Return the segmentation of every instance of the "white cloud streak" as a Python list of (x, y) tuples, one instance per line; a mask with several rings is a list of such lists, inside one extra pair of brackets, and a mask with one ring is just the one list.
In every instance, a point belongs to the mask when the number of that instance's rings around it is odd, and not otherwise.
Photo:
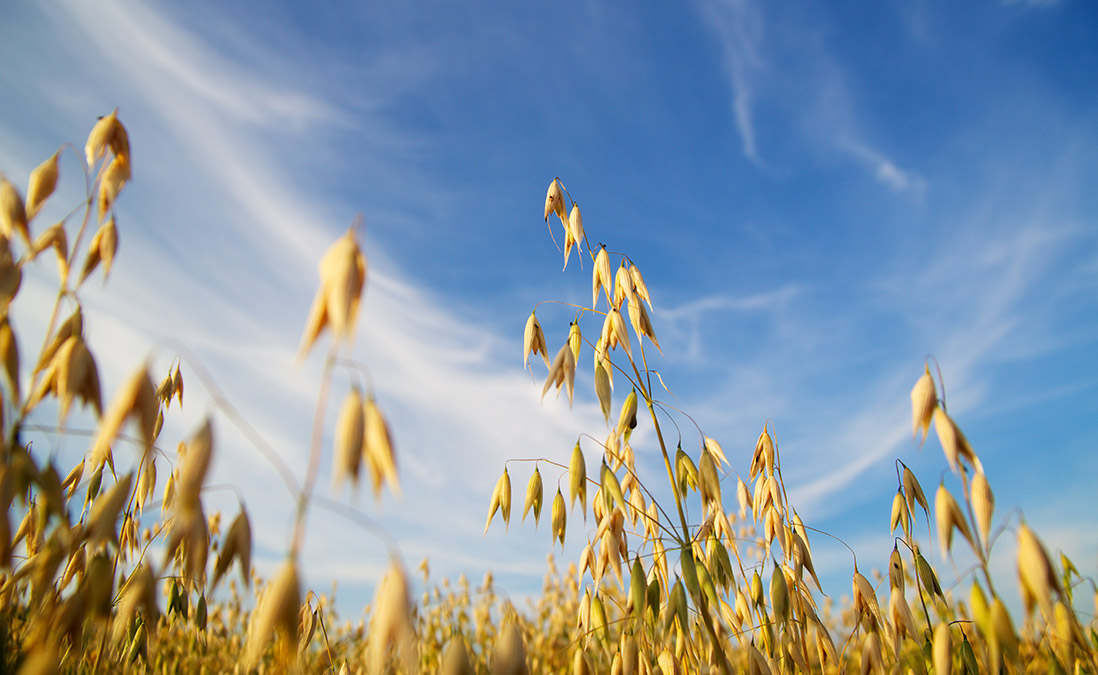
[[(912, 170), (905, 168), (867, 141), (841, 69), (818, 36), (810, 34), (806, 27), (787, 24), (769, 26), (764, 6), (740, 0), (699, 4), (699, 11), (715, 35), (723, 51), (731, 96), (734, 122), (741, 139), (744, 157), (760, 167), (773, 163), (773, 157), (759, 149), (766, 139), (760, 140), (756, 122), (756, 108), (766, 108), (771, 130), (783, 123), (791, 128), (782, 130), (804, 135), (809, 144), (830, 153), (845, 155), (867, 170), (876, 182), (897, 193), (909, 193), (918, 199), (925, 189), (925, 180)], [(784, 34), (784, 39), (775, 38), (776, 33)]]
[(756, 77), (764, 71), (764, 63), (760, 53), (764, 30), (762, 14), (753, 3), (746, 0), (727, 0), (720, 2), (701, 2), (699, 8), (721, 37), (721, 45), (724, 51), (726, 71), (731, 83), (732, 93), (732, 114), (741, 139), (743, 156), (754, 163), (760, 163), (754, 120), (755, 89)]

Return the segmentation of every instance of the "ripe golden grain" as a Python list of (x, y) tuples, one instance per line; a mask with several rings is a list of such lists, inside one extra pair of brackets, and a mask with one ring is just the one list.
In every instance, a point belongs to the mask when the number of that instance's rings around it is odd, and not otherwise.
[(334, 450), (333, 489), (337, 490), (348, 480), (357, 488), (362, 458), (364, 453), (365, 425), (366, 427), (364, 403), (361, 393), (356, 386), (346, 395), (341, 406), (335, 429)]
[(298, 613), (301, 602), (299, 577), (296, 561), (289, 559), (284, 563), (274, 579), (264, 592), (252, 616), (252, 621), (247, 634), (248, 638), (244, 649), (243, 660), (245, 668), (254, 668), (276, 632), (282, 632), (284, 647), (282, 651), (284, 658), (295, 651), (298, 641)]
[(937, 406), (937, 399), (935, 386), (928, 367), (926, 365), (924, 373), (917, 381), (910, 394), (912, 409), (912, 420), (913, 436), (917, 438), (922, 431), (922, 439), (925, 440), (933, 414)]
[(371, 480), (376, 501), (381, 499), (380, 487), (383, 480), (393, 495), (399, 498), (402, 494), (396, 464), (396, 457), (388, 424), (376, 402), (372, 396), (367, 396), (363, 404), (365, 431), (363, 446), (364, 458), (371, 476)]
[(524, 369), (528, 367), (530, 353), (541, 354), (546, 366), (550, 365), (544, 333), (538, 321), (534, 312), (531, 312), (524, 329), (524, 336), (523, 340), (524, 350)]
[(578, 440), (574, 447), (569, 467), (570, 506), (574, 506), (576, 499), (579, 499), (584, 517), (586, 521), (587, 480), (585, 459)]
[(971, 482), (971, 505), (981, 544), (986, 551), (989, 547), (989, 542), (994, 506), (994, 497), (986, 476), (982, 471), (977, 471), (974, 475)]
[(612, 285), (613, 280), (610, 267), (609, 256), (603, 244), (597, 254), (594, 263), (592, 273), (592, 308), (596, 307), (600, 289), (604, 292), (609, 307), (614, 308)]
[(551, 526), (553, 539), (559, 540), (563, 548), (566, 530), (566, 510), (563, 496), (559, 488), (553, 501), (551, 513)]
[(28, 220), (34, 218), (44, 203), (54, 193), (59, 175), (59, 152), (55, 152), (52, 156), (43, 162), (32, 171), (29, 179), (26, 206), (26, 216)]
[(558, 394), (563, 384), (568, 393), (569, 405), (571, 407), (574, 395), (574, 381), (576, 365), (575, 357), (568, 343), (561, 347), (549, 368), (549, 372), (542, 390), (542, 399), (551, 387), (556, 387)]
[(383, 673), (390, 654), (397, 655), (402, 662), (406, 673), (412, 671), (414, 658), (414, 647), (415, 633), (407, 578), (400, 564), (393, 560), (379, 587), (375, 604), (376, 610), (372, 624), (367, 661), (370, 673)]
[(103, 156), (108, 148), (116, 155), (129, 159), (130, 153), (130, 148), (127, 130), (117, 118), (117, 108), (109, 114), (99, 119), (89, 134), (85, 148), (86, 163), (89, 169)]
[(935, 408), (933, 415), (935, 428), (944, 453), (954, 473), (960, 473), (959, 461), (963, 460), (976, 469), (981, 470), (978, 460), (964, 435), (951, 418), (940, 408)]
[(99, 546), (108, 542), (118, 543), (117, 520), (129, 496), (133, 478), (132, 474), (126, 474), (112, 487), (110, 491), (95, 500), (86, 525), (87, 537), (94, 546)]
[(565, 206), (561, 186), (559, 179), (554, 179), (548, 188), (545, 201), (544, 218), (547, 221), (550, 214), (556, 214), (563, 219)]
[(121, 155), (116, 155), (111, 161), (99, 182), (99, 188), (97, 197), (98, 213), (98, 220), (102, 221), (105, 216), (112, 211), (113, 206), (119, 194), (131, 177), (131, 171), (128, 157)]
[(466, 641), (461, 635), (455, 635), (450, 641), (443, 653), (440, 670), (441, 675), (475, 675), (475, 670), (469, 655), (469, 649)]
[(1047, 619), (1053, 618), (1052, 592), (1059, 594), (1062, 590), (1050, 559), (1044, 547), (1036, 536), (1026, 524), (1022, 523), (1018, 529), (1018, 572), (1028, 612), (1034, 602), (1039, 604)]
[(526, 649), (522, 634), (516, 621), (512, 619), (506, 620), (496, 640), (491, 659), (491, 675), (529, 675), (526, 657)]
[(6, 177), (0, 176), (0, 233), (9, 241), (17, 232), (23, 237), (29, 249), (31, 245), (28, 227), (26, 207), (22, 198), (15, 187)]
[(639, 269), (635, 264), (631, 264), (629, 270), (632, 280), (635, 293), (649, 305), (649, 309), (653, 309), (648, 289)]
[(543, 502), (543, 486), (541, 474), (539, 469), (536, 466), (527, 485), (526, 495), (523, 508), (522, 521), (524, 521), (527, 514), (533, 507), (535, 522), (535, 528), (539, 521)]

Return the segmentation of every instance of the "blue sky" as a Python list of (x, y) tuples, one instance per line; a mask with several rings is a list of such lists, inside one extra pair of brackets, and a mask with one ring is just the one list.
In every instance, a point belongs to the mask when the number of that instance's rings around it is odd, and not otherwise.
[[(521, 329), (535, 302), (589, 298), (590, 265), (565, 271), (540, 216), (547, 184), (558, 175), (582, 207), (588, 236), (637, 262), (653, 295), (655, 329), (666, 354), (655, 362), (682, 408), (723, 444), (735, 470), (745, 473), (764, 421), (776, 432), (793, 501), (806, 522), (844, 539), (870, 564), (883, 564), (892, 547), (887, 525), (897, 457), (911, 465), (929, 492), (946, 466), (933, 440), (921, 452), (909, 433), (908, 393), (929, 354), (941, 362), (951, 411), (982, 458), (997, 499), (997, 520), (1023, 512), (1051, 549), (1066, 551), (1090, 575), (1098, 552), (1098, 515), (1091, 485), (1098, 472), (1098, 86), (1098, 13), (1084, 1), (947, 3), (925, 0), (833, 6), (807, 2), (579, 3), (572, 7), (506, 3), (332, 3), (306, 9), (296, 3), (16, 2), (0, 9), (0, 167), (25, 192), (27, 173), (66, 140), (81, 145), (95, 118), (117, 107), (133, 141), (135, 178), (119, 202), (120, 257), (107, 287), (92, 282), (83, 290), (90, 340), (110, 394), (147, 353), (161, 370), (180, 349), (161, 340), (173, 334), (211, 370), (226, 395), (302, 475), (319, 377), (319, 355), (292, 368), (323, 250), (362, 212), (370, 268), (355, 357), (369, 366), (396, 438), (405, 498), (354, 501), (392, 533), (410, 565), (428, 555), (435, 575), (479, 579), (489, 568), (516, 597), (538, 590), (550, 547), (548, 527), (481, 530), (490, 492), (506, 458), (545, 457), (566, 461), (579, 433), (605, 434), (586, 374), (574, 408), (538, 396), (544, 370), (521, 371)], [(271, 569), (285, 549), (293, 504), (271, 467), (215, 412), (218, 453), (211, 483), (238, 486), (255, 524), (260, 569)], [(341, 607), (354, 616), (387, 563), (379, 540), (324, 511), (313, 510), (303, 566), (318, 591), (339, 579)], [(55, 272), (45, 263), (28, 275), (14, 312), (17, 328), (40, 336)], [(849, 589), (850, 555), (817, 536), (812, 545), (837, 597)], [(187, 435), (210, 409), (209, 392), (192, 376), (184, 411), (164, 432)], [(538, 311), (553, 351), (566, 336), (570, 313), (548, 304)], [(634, 445), (654, 484), (663, 474), (648, 429)], [(208, 507), (236, 513), (232, 492), (212, 490)], [(998, 547), (1001, 573), (1013, 575), (1011, 535)], [(573, 518), (565, 558), (576, 555), (585, 530)], [(79, 190), (72, 154), (62, 163), (62, 183)], [(63, 441), (50, 450), (75, 462), (79, 441)], [(521, 496), (530, 465), (512, 465), (515, 492)]]

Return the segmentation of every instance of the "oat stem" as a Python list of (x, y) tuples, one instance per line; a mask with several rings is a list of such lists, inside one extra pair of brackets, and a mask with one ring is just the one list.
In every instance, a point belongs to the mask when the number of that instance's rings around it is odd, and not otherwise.
[(331, 387), (331, 379), (335, 364), (338, 350), (338, 340), (332, 339), (324, 366), (314, 419), (308, 471), (298, 498), (293, 539), (291, 546), (291, 555), (295, 557), (299, 554), (303, 543), (305, 519), (308, 503), (312, 495), (319, 472), (319, 468), (322, 451), (324, 420), (327, 402)]

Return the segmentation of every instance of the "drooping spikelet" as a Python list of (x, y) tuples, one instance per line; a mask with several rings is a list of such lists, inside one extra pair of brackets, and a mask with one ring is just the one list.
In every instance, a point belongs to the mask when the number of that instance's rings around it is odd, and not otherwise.
[(586, 520), (586, 494), (587, 482), (585, 458), (578, 441), (577, 441), (572, 454), (569, 467), (570, 497), (570, 503), (573, 507), (577, 498), (579, 499), (584, 516), (584, 520)]
[(44, 203), (55, 190), (59, 173), (58, 168), (59, 152), (55, 152), (52, 156), (37, 167), (30, 175), (26, 204), (26, 215), (28, 219), (33, 219)]
[(568, 394), (570, 408), (574, 397), (574, 383), (576, 363), (570, 344), (565, 343), (558, 352), (551, 365), (542, 391), (542, 398), (552, 386), (559, 391), (563, 384)]
[(333, 488), (338, 489), (348, 480), (357, 488), (364, 446), (365, 428), (365, 417), (364, 402), (360, 391), (353, 387), (342, 402), (335, 429), (333, 479)]
[(541, 474), (539, 469), (536, 467), (528, 483), (527, 488), (522, 517), (523, 523), (528, 512), (533, 508), (535, 521), (535, 526), (539, 522), (543, 501), (543, 484)]
[(373, 396), (367, 396), (363, 405), (365, 428), (363, 447), (367, 468), (370, 474), (376, 500), (380, 498), (380, 487), (383, 480), (391, 491), (397, 497), (401, 497), (401, 489), (396, 464), (396, 457), (388, 424)]
[(295, 654), (298, 641), (298, 614), (301, 601), (298, 569), (295, 560), (291, 558), (285, 562), (275, 578), (265, 590), (253, 614), (244, 651), (244, 664), (246, 669), (254, 668), (276, 632), (282, 632), (283, 646), (282, 653), (284, 657)]
[(935, 515), (940, 546), (943, 557), (948, 557), (951, 546), (953, 529), (959, 530), (975, 551), (976, 545), (966, 520), (952, 494), (941, 483), (936, 494), (935, 507)]
[(912, 409), (912, 418), (913, 436), (918, 437), (921, 431), (923, 440), (926, 436), (933, 414), (937, 406), (937, 400), (935, 386), (928, 367), (925, 365), (925, 372), (917, 381), (910, 394)]
[(526, 324), (524, 331), (523, 345), (524, 347), (524, 369), (528, 367), (528, 363), (530, 354), (541, 354), (546, 366), (550, 365), (544, 333), (538, 321), (534, 312), (531, 312)]
[(367, 659), (369, 666), (368, 672), (375, 673), (385, 672), (385, 664), (390, 654), (396, 655), (404, 663), (404, 672), (413, 672), (413, 651), (415, 636), (407, 577), (399, 563), (393, 560), (378, 589), (375, 604), (375, 612), (371, 628), (371, 637)]
[(491, 659), (491, 675), (529, 675), (526, 655), (526, 649), (521, 631), (515, 619), (508, 619), (497, 637)]
[(349, 343), (352, 338), (367, 271), (367, 261), (358, 244), (353, 226), (327, 250), (319, 265), (320, 286), (310, 311), (299, 354), (299, 359), (308, 353), (320, 333), (327, 327), (331, 327), (333, 338), (337, 343)]

